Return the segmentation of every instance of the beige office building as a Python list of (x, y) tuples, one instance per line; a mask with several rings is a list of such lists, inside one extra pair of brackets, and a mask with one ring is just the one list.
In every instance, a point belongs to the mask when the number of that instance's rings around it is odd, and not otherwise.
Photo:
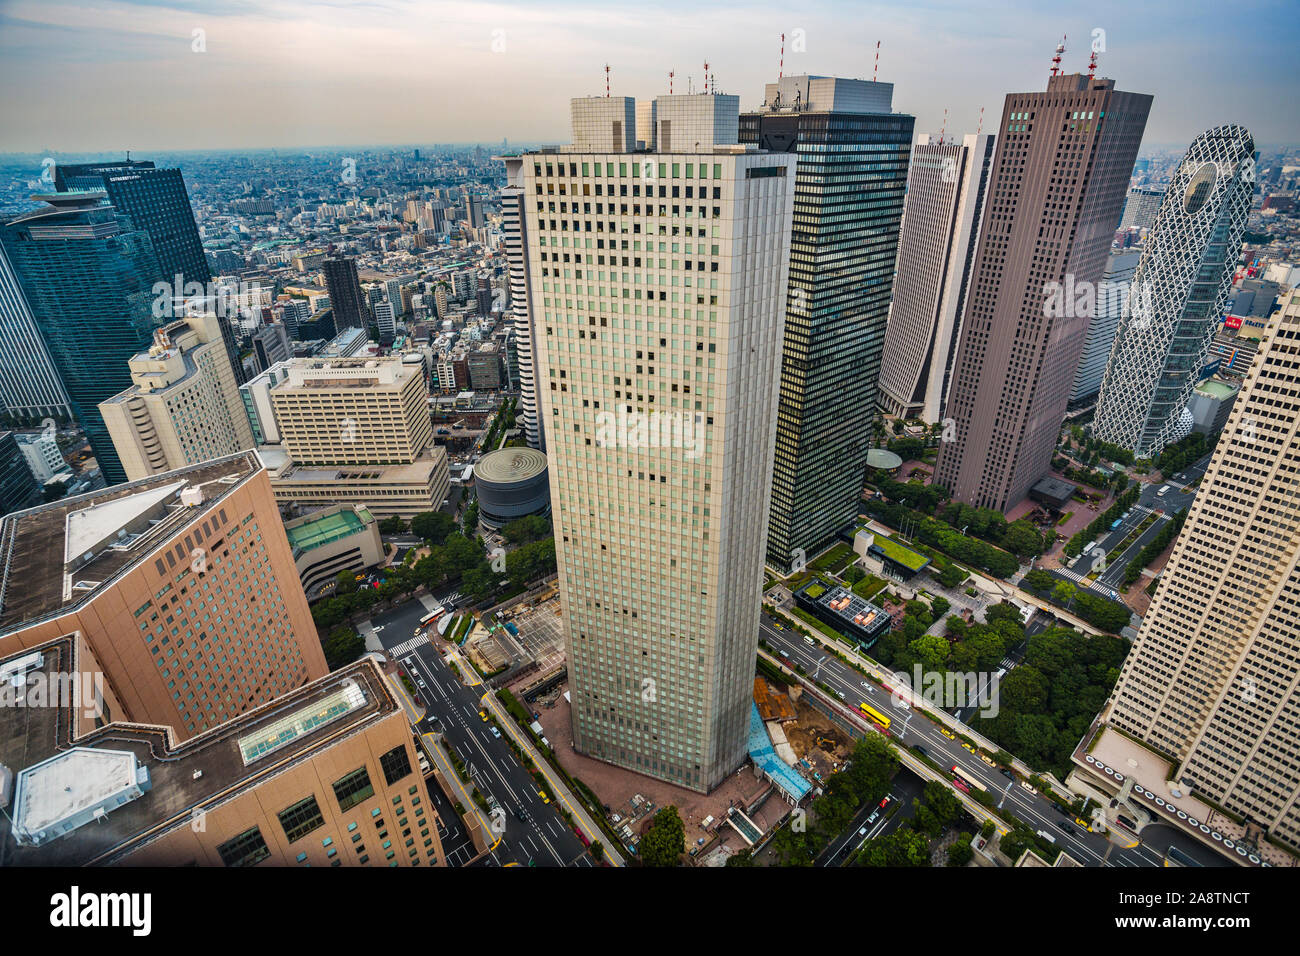
[(300, 359), (278, 365), (279, 374), (267, 392), (281, 444), (257, 448), (270, 473), (277, 500), (311, 510), (338, 504), (368, 508), (377, 518), (396, 516), (406, 518), (438, 508), (451, 490), (446, 450), (434, 444), (427, 389), (420, 365), (404, 363), (400, 356), (377, 358)]
[[(13, 800), (0, 822), (7, 866), (444, 866), (436, 809), (419, 768), (417, 747), (406, 716), (374, 661), (368, 658), (301, 686), (187, 739), (177, 740), (170, 728), (110, 719), (88, 725), (77, 706), (12, 707), (0, 710), (0, 761), (15, 774)], [(73, 633), (49, 641), (16, 659), (0, 660), (0, 667), (19, 670), (30, 687), (95, 665), (84, 654), (80, 635)]]
[(10, 655), (73, 632), (102, 672), (113, 719), (169, 726), (181, 741), (277, 698), (327, 673), (324, 656), (265, 470), (254, 453), (247, 452), (8, 515), (0, 523), (0, 655)]
[(1292, 293), (1283, 310), (1271, 319), (1200, 488), (1114, 692), (1108, 722), (1171, 761), (1171, 783), (1294, 849), (1300, 849), (1300, 710), (1300, 424), (1300, 293)]
[(411, 462), (433, 443), (425, 383), (419, 370), (406, 365), (397, 356), (381, 358), (300, 359), (288, 364), (288, 377), (271, 388), (270, 396), (283, 446), (294, 462), (301, 465), (388, 464)]
[(534, 317), (536, 370), (547, 439), (560, 591), (565, 616), (575, 748), (587, 755), (699, 791), (711, 790), (746, 757), (772, 464), (794, 191), (794, 157), (737, 145), (738, 98), (722, 96), (674, 96), (656, 102), (659, 152), (628, 154), (635, 128), (632, 100), (573, 101), (574, 147), (522, 157), (529, 308)]
[(132, 386), (98, 406), (129, 481), (221, 457), (254, 447), (252, 432), (215, 314), (194, 313), (155, 330), (153, 346), (129, 360)]

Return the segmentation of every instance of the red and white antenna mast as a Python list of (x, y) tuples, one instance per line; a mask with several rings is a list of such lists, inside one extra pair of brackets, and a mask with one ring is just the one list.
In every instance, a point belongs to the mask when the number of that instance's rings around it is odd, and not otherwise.
[(945, 107), (943, 123), (941, 127), (940, 141), (940, 145), (943, 145), (945, 138), (946, 126), (949, 110)]
[(709, 64), (706, 60), (703, 65), (704, 67), (704, 93), (707, 95), (709, 91)]
[(673, 79), (676, 71), (670, 71), (668, 75), (670, 80), (670, 95), (672, 95), (673, 89)]
[(977, 128), (977, 136), (982, 132), (982, 126), (984, 111), (984, 107), (981, 107), (980, 110), (978, 127)]
[(881, 43), (878, 39), (876, 46), (875, 59), (875, 65), (873, 69), (873, 83), (877, 81), (880, 47)]
[(1090, 55), (1090, 60), (1088, 69), (1088, 73), (1090, 78), (1094, 77), (1097, 66), (1097, 52), (1094, 50)]
[(1060, 74), (1061, 70), (1060, 66), (1062, 58), (1062, 54), (1065, 52), (1067, 35), (1063, 35), (1062, 40), (1057, 46), (1055, 50), (1055, 54), (1052, 60), (1053, 65), (1051, 69), (1051, 75), (1056, 76)]
[(781, 49), (779, 65), (779, 72), (778, 77), (779, 79), (783, 77), (783, 68), (784, 42), (785, 36), (783, 32), (780, 36), (781, 42)]
[(606, 83), (606, 97), (610, 97), (610, 65), (606, 64), (604, 68)]

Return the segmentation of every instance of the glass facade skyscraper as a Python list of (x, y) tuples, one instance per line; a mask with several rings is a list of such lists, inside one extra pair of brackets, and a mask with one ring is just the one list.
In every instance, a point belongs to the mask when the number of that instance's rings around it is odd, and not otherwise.
[(798, 75), (768, 86), (764, 110), (741, 115), (739, 140), (768, 150), (798, 154), (796, 187), (773, 483), (766, 563), (785, 572), (797, 563), (798, 552), (810, 557), (830, 543), (858, 513), (891, 295), (915, 117), (891, 112), (892, 84)]
[[(181, 170), (174, 168), (156, 168), (152, 161), (129, 160), (121, 162), (55, 166), (55, 185), (60, 192), (75, 189), (104, 189), (112, 206), (131, 219), (134, 226), (149, 235), (165, 281), (177, 285), (174, 294), (181, 295), (189, 284), (196, 283), (206, 290), (211, 275)], [(245, 379), (232, 324), (227, 316), (219, 315), (222, 337), (238, 383), (242, 384)]]
[(1135, 452), (1139, 458), (1154, 458), (1170, 443), (1179, 439), (1180, 421), (1191, 417), (1185, 409), (1200, 376), (1211, 343), (1222, 322), (1247, 221), (1255, 179), (1255, 143), (1246, 128), (1234, 125), (1212, 129), (1195, 138), (1175, 173), (1143, 248), (1105, 373), (1093, 429), (1094, 436)]
[(30, 507), (40, 502), (39, 488), (11, 431), (0, 431), (0, 516)]
[(42, 196), (50, 205), (14, 219), (0, 229), (0, 241), (19, 278), (34, 317), (65, 386), (75, 416), (84, 430), (108, 484), (127, 480), (97, 405), (132, 385), (128, 359), (149, 347), (154, 329), (166, 319), (153, 316), (153, 287), (163, 276), (149, 236), (106, 202), (103, 190), (72, 191)]

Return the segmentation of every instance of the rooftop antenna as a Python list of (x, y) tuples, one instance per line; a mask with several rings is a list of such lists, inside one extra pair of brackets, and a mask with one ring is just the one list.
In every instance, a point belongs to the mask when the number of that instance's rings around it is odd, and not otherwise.
[(1066, 43), (1067, 35), (1063, 35), (1062, 40), (1057, 46), (1055, 50), (1055, 54), (1052, 60), (1051, 76), (1056, 76), (1060, 74), (1061, 70), (1060, 66), (1063, 54), (1066, 48)]
[(785, 36), (783, 32), (780, 36), (781, 42), (781, 48), (779, 66), (779, 72), (778, 77), (779, 79), (783, 77), (783, 67), (784, 45)]
[(879, 58), (879, 56), (881, 41), (878, 40), (876, 45), (875, 60), (875, 65), (873, 69), (873, 83), (877, 81)]
[(704, 67), (704, 94), (708, 95), (709, 89), (709, 65), (706, 60), (703, 65)]
[(943, 123), (941, 127), (940, 140), (940, 145), (943, 145), (945, 138), (946, 124), (948, 116), (949, 110), (945, 108)]
[(610, 66), (607, 62), (604, 67), (606, 83), (606, 97), (610, 97)]
[(673, 89), (673, 79), (676, 72), (670, 70), (669, 74), (670, 84), (670, 95), (672, 95)]
[(980, 109), (979, 120), (977, 131), (978, 136), (982, 131), (982, 126), (984, 111), (983, 105)]
[(1097, 54), (1096, 50), (1093, 50), (1090, 55), (1090, 59), (1089, 63), (1088, 72), (1090, 78), (1094, 78), (1097, 65)]

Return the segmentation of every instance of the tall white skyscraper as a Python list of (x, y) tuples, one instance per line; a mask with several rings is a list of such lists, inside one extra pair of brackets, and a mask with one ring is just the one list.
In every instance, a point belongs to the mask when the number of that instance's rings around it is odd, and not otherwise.
[(1098, 394), (1138, 262), (1141, 254), (1139, 250), (1121, 250), (1110, 253), (1101, 282), (1096, 291), (1094, 312), (1076, 371), (1070, 398), (1071, 407), (1081, 405)]
[(508, 185), (501, 191), (502, 227), (509, 271), (508, 280), (510, 308), (514, 327), (518, 374), (519, 401), (517, 419), (529, 446), (545, 451), (545, 437), (538, 411), (540, 401), (535, 370), (533, 315), (527, 276), (528, 261), (524, 231), (526, 223), (522, 208), (525, 198), (523, 183), (523, 157), (500, 157), (505, 164)]
[(1155, 768), (1139, 783), (1170, 800), (1168, 786), (1219, 807), (1294, 849), (1300, 849), (1300, 762), (1295, 758), (1300, 721), (1300, 481), (1300, 293), (1294, 291), (1265, 329), (1259, 352), (1251, 366), (1113, 693), (1108, 721), (1163, 757), (1169, 764), (1138, 760), (1139, 767)]
[(957, 345), (995, 144), (994, 134), (965, 135), (961, 144), (922, 134), (914, 147), (898, 250), (897, 271), (885, 335), (877, 402), (892, 415), (934, 423), (940, 420)]
[[(794, 185), (794, 156), (664, 134), (664, 117), (678, 130), (726, 129), (718, 96), (659, 98), (660, 151), (631, 155), (607, 148), (610, 137), (593, 130), (590, 100), (574, 100), (574, 147), (522, 156), (527, 272), (535, 332), (534, 351), (547, 439), (560, 590), (566, 627), (575, 747), (582, 753), (702, 792), (711, 789), (743, 761), (746, 752), (774, 442)], [(730, 128), (738, 124), (738, 104), (731, 98)]]
[(1255, 149), (1250, 132), (1239, 126), (1223, 126), (1197, 136), (1176, 171), (1144, 246), (1106, 371), (1093, 428), (1096, 437), (1131, 450), (1143, 458), (1154, 457), (1189, 428), (1185, 410), (1221, 318), (1232, 283), (1255, 180)]

